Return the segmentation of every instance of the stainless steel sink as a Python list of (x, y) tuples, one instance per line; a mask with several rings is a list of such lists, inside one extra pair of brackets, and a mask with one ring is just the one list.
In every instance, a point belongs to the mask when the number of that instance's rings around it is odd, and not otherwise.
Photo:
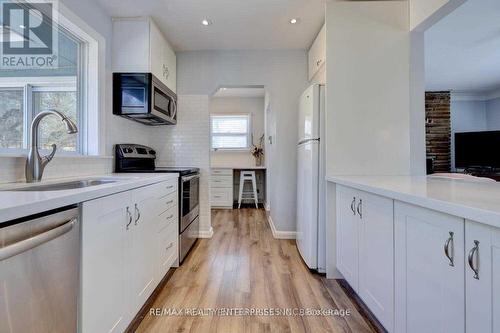
[(113, 179), (89, 179), (87, 180), (83, 180), (71, 181), (60, 183), (37, 185), (7, 189), (4, 191), (54, 191), (75, 189), (113, 183), (115, 183), (119, 180)]

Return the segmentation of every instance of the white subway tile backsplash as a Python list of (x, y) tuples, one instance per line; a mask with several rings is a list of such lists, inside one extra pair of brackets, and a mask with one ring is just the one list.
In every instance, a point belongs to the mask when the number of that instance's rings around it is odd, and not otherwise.
[(206, 233), (210, 231), (211, 227), (211, 219), (209, 201), (210, 154), (209, 95), (178, 95), (178, 114), (177, 125), (173, 126), (164, 126), (152, 129), (150, 145), (157, 151), (157, 165), (164, 166), (191, 166), (200, 168), (201, 177), (200, 180), (200, 228), (202, 233)]

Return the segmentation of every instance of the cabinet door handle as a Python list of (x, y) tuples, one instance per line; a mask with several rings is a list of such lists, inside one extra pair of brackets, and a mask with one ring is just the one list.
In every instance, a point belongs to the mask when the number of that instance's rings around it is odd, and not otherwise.
[(359, 201), (356, 211), (357, 209), (357, 212), (360, 218), (362, 219), (362, 199), (359, 199)]
[(166, 248), (167, 252), (174, 244), (172, 241)]
[[(454, 232), (450, 231), (449, 233), (449, 237), (446, 241), (444, 247), (444, 251), (446, 256), (450, 262), (449, 261), (449, 265), (453, 267), (454, 265), (454, 257), (453, 250), (454, 252), (453, 242)], [(450, 254), (450, 245), (451, 243), (452, 251), (450, 256)]]
[[(474, 274), (473, 278), (479, 280), (479, 259), (478, 255), (479, 251), (479, 242), (478, 240), (474, 240), (474, 246), (470, 251), (468, 255), (468, 263)], [(474, 257), (476, 257), (476, 267), (474, 264)]]
[(132, 215), (128, 206), (126, 207), (126, 211), (128, 218), (128, 222), (126, 226), (126, 230), (129, 230), (129, 227), (132, 222)]
[(135, 220), (134, 224), (137, 225), (139, 220), (141, 216), (141, 214), (137, 204), (135, 204), (135, 209), (137, 216)]
[(170, 200), (167, 202), (165, 203), (168, 205), (172, 204), (174, 202), (173, 198), (172, 200)]
[(175, 185), (170, 185), (165, 188), (169, 189), (172, 189), (174, 186)]
[(353, 215), (356, 215), (356, 211), (354, 206), (355, 206), (356, 199), (354, 196), (353, 199), (351, 203), (351, 210), (353, 213)]
[(319, 67), (323, 60), (321, 59), (317, 61), (316, 64), (318, 67)]
[(165, 79), (168, 79), (170, 73), (169, 72), (168, 66), (164, 64), (163, 65), (163, 77), (164, 75)]

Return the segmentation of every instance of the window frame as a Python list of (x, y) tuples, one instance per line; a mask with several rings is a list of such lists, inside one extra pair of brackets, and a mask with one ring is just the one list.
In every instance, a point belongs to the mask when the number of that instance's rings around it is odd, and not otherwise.
[[(77, 104), (79, 120), (78, 129), (77, 148), (76, 152), (58, 151), (58, 156), (73, 156), (77, 157), (94, 156), (105, 156), (105, 115), (103, 111), (106, 107), (105, 93), (106, 89), (105, 84), (107, 80), (105, 67), (106, 57), (106, 42), (105, 38), (60, 2), (58, 8), (58, 24), (60, 29), (78, 43), (78, 65), (76, 78), (66, 76), (28, 77), (32, 86), (39, 86), (45, 84), (56, 89), (58, 85), (49, 81), (67, 80), (71, 78), (75, 85), (77, 93)], [(33, 109), (32, 100), (27, 98), (29, 92), (25, 84), (23, 96), (23, 148), (0, 148), (0, 156), (25, 156), (29, 147), (28, 143), (29, 129), (32, 117), (31, 112), (26, 112), (27, 108)], [(0, 88), (21, 88), (18, 82), (15, 86), (13, 82), (21, 77), (5, 77), (0, 79)], [(69, 91), (65, 82), (61, 91)], [(8, 80), (9, 84), (2, 84), (4, 80)]]
[[(4, 90), (14, 90), (23, 89), (23, 148), (0, 148), (0, 154), (9, 155), (7, 154), (26, 153), (31, 143), (29, 142), (30, 130), (30, 125), (33, 119), (34, 115), (33, 92), (40, 92), (74, 91), (78, 92), (77, 84), (78, 78), (61, 76), (59, 77), (0, 77), (0, 89)], [(78, 132), (76, 151), (72, 152), (64, 151), (58, 151), (59, 154), (68, 155), (82, 155), (82, 145), (83, 131)], [(77, 112), (79, 122), (78, 126), (80, 129), (80, 123), (85, 123), (85, 111), (79, 106)], [(46, 152), (49, 150), (44, 149), (40, 149), (41, 152)]]
[[(252, 120), (252, 113), (231, 113), (210, 113), (210, 147), (211, 151), (216, 152), (247, 152), (251, 150), (253, 144), (252, 139), (253, 135)], [(248, 118), (246, 135), (247, 139), (247, 147), (229, 148), (213, 148), (213, 136), (233, 137), (231, 136), (237, 137), (241, 136), (246, 133), (213, 133), (213, 117), (244, 117)]]

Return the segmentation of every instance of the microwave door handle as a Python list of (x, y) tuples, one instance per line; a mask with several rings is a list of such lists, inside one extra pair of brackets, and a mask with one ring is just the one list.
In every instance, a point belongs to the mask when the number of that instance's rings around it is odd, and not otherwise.
[(176, 118), (177, 110), (177, 105), (175, 100), (172, 100), (173, 108), (174, 108), (173, 113), (174, 114), (170, 117), (174, 119)]

